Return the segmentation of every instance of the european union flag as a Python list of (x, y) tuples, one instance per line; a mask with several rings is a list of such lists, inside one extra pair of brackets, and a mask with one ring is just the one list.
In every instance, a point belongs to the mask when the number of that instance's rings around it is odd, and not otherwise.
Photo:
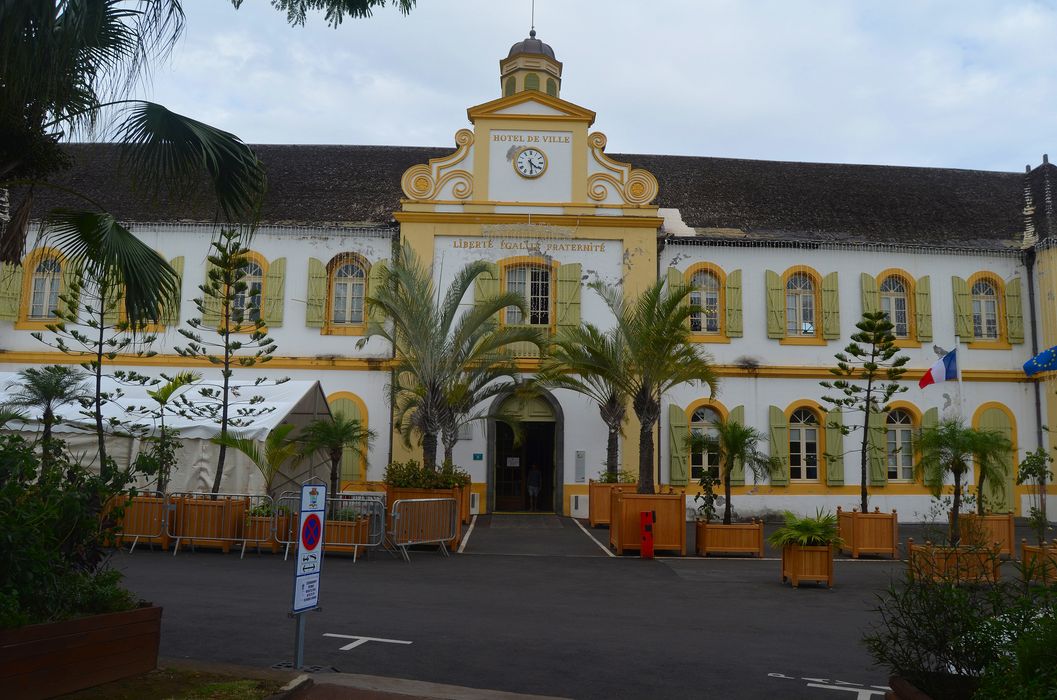
[(1032, 376), (1042, 371), (1057, 370), (1057, 345), (1038, 354), (1024, 363), (1023, 368), (1027, 376)]

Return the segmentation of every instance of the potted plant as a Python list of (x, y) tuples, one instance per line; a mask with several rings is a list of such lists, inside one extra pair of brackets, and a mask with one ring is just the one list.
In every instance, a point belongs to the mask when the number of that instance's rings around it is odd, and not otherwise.
[(637, 490), (636, 474), (623, 469), (612, 473), (608, 469), (599, 473), (597, 479), (589, 480), (588, 489), (589, 526), (594, 527), (601, 525), (609, 525), (611, 520), (610, 504), (611, 492), (615, 487), (631, 491)]
[(694, 500), (704, 500), (706, 506), (699, 510), (700, 516), (696, 524), (696, 552), (703, 556), (712, 553), (743, 553), (763, 557), (763, 523), (755, 521), (748, 523), (733, 523), (732, 481), (735, 470), (749, 468), (758, 482), (782, 468), (781, 460), (759, 452), (758, 446), (764, 435), (759, 431), (730, 418), (713, 424), (710, 433), (691, 432), (687, 438), (687, 445), (690, 450), (716, 453), (724, 489), (725, 502), (722, 524), (711, 522), (715, 513), (713, 488), (715, 481), (706, 466), (699, 481), (702, 491)]
[(908, 558), (911, 573), (944, 579), (954, 576), (959, 581), (997, 581), (999, 574), (998, 546), (976, 539), (966, 546), (962, 544), (962, 524), (960, 520), (960, 510), (965, 497), (966, 477), (971, 477), (973, 462), (982, 473), (993, 475), (1001, 472), (1003, 461), (1011, 449), (1010, 441), (1001, 432), (967, 427), (960, 419), (946, 419), (935, 426), (924, 428), (915, 443), (920, 456), (917, 471), (931, 487), (934, 497), (939, 498), (945, 477), (949, 474), (954, 478), (947, 546), (938, 546), (928, 542), (923, 545), (915, 545), (912, 539), (908, 540)]
[(1021, 557), (1025, 578), (1043, 583), (1050, 583), (1057, 580), (1057, 542), (1051, 545), (1047, 545), (1046, 539), (1050, 526), (1046, 512), (1046, 486), (1052, 476), (1050, 468), (1053, 458), (1044, 448), (1040, 448), (1027, 454), (1018, 469), (1017, 484), (1031, 484), (1031, 504), (1027, 521), (1035, 536), (1036, 545), (1029, 545), (1025, 539), (1021, 543)]
[(421, 466), (415, 459), (404, 463), (395, 462), (388, 465), (382, 478), (386, 486), (387, 529), (392, 529), (391, 516), (392, 504), (398, 500), (442, 498), (453, 498), (456, 503), (456, 521), (455, 536), (448, 542), (450, 550), (455, 552), (461, 537), (461, 516), (463, 509), (463, 501), (467, 496), (470, 483), (470, 474), (450, 462), (445, 462), (440, 469), (434, 470)]
[(781, 549), (782, 581), (790, 581), (793, 587), (799, 587), (800, 582), (806, 580), (824, 583), (830, 588), (833, 584), (833, 564), (834, 548), (841, 544), (836, 515), (818, 509), (815, 516), (800, 517), (789, 511), (785, 511), (785, 523), (769, 537), (768, 541), (773, 547)]
[(324, 552), (351, 553), (356, 555), (360, 546), (367, 544), (369, 532), (369, 517), (352, 507), (344, 508), (335, 506), (325, 519)]

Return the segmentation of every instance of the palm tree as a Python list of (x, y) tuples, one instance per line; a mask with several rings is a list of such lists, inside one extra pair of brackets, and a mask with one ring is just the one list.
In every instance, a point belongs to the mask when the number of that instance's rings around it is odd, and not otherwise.
[(168, 382), (155, 390), (148, 390), (147, 394), (156, 402), (158, 408), (152, 413), (158, 417), (159, 431), (155, 441), (158, 447), (159, 463), (158, 491), (165, 493), (172, 467), (175, 448), (176, 431), (165, 427), (165, 418), (169, 401), (178, 390), (201, 379), (202, 375), (198, 372), (188, 371), (182, 371), (171, 377), (163, 376)]
[[(980, 472), (980, 489), (987, 479), (999, 480), (1005, 472), (1004, 462), (1012, 447), (1008, 438), (1000, 431), (985, 430), (968, 427), (959, 419), (947, 419), (932, 427), (924, 428), (916, 440), (916, 449), (920, 454), (920, 460), (916, 467), (919, 477), (923, 477), (926, 483), (931, 485), (933, 495), (938, 497), (941, 493), (945, 476), (949, 473), (954, 477), (954, 483), (949, 540), (951, 547), (957, 546), (960, 539), (959, 516), (963, 494), (963, 480), (970, 475), (974, 460)], [(978, 500), (982, 501), (982, 489), (978, 494)]]
[(41, 413), (42, 432), (41, 443), (45, 461), (51, 460), (52, 440), (52, 429), (58, 420), (54, 412), (62, 406), (89, 399), (91, 395), (85, 385), (87, 374), (76, 366), (51, 365), (40, 368), (28, 368), (18, 372), (19, 382), (10, 386), (17, 389), (11, 396), (8, 405), (18, 408), (40, 409)]
[[(23, 186), (26, 192), (0, 233), (0, 262), (18, 264), (26, 241), (34, 193), (65, 167), (67, 160), (60, 143), (72, 135), (104, 129), (109, 139), (124, 145), (122, 168), (145, 196), (178, 199), (199, 191), (206, 176), (221, 218), (244, 223), (254, 222), (264, 190), (264, 171), (250, 148), (233, 135), (149, 102), (127, 99), (153, 62), (167, 55), (182, 32), (185, 17), (179, 0), (143, 0), (137, 3), (90, 0), (28, 0), (0, 4), (0, 133), (4, 134), (0, 151), (0, 188)], [(43, 235), (50, 235), (72, 263), (84, 267), (87, 277), (98, 280), (114, 274), (125, 287), (124, 299), (128, 320), (135, 325), (156, 319), (162, 304), (176, 298), (178, 277), (168, 263), (121, 224), (101, 205), (68, 188), (59, 188), (67, 195), (82, 200), (88, 210), (60, 209), (42, 215)]]
[(258, 441), (243, 437), (238, 437), (231, 433), (226, 433), (215, 436), (212, 440), (215, 444), (222, 445), (242, 452), (257, 466), (264, 478), (267, 492), (271, 493), (274, 480), (283, 467), (293, 460), (295, 465), (302, 457), (299, 442), (288, 437), (297, 426), (290, 424), (282, 424), (271, 430), (263, 442), (263, 451)]
[(619, 466), (619, 439), (627, 413), (628, 396), (623, 385), (613, 379), (623, 371), (626, 348), (622, 341), (623, 337), (616, 328), (604, 332), (592, 324), (586, 323), (574, 329), (564, 329), (552, 345), (536, 379), (541, 385), (571, 390), (590, 398), (598, 405), (600, 416), (607, 428), (606, 470), (609, 479), (616, 482)]
[(513, 376), (514, 368), (507, 346), (520, 342), (529, 342), (541, 349), (546, 344), (540, 329), (527, 326), (500, 326), (496, 317), (502, 310), (512, 306), (525, 310), (525, 302), (519, 293), (507, 292), (480, 301), (467, 311), (460, 309), (461, 302), (478, 277), (490, 268), (486, 261), (474, 261), (458, 272), (442, 297), (434, 285), (432, 268), (421, 263), (406, 241), (395, 257), (394, 264), (383, 271), (380, 288), (372, 291), (366, 302), (382, 312), (388, 321), (369, 323), (367, 335), (358, 342), (361, 347), (371, 337), (378, 336), (391, 343), (395, 351), (396, 365), (390, 391), (398, 425), (406, 441), (412, 432), (420, 433), (424, 467), (435, 470), (438, 439), (446, 424), (452, 425), (452, 414), (466, 409), (464, 400), (456, 397), (471, 395), (458, 389), (460, 383), (479, 398), (488, 394), (477, 379), (485, 377)]
[(687, 446), (693, 451), (714, 451), (719, 454), (720, 475), (724, 485), (725, 504), (723, 524), (731, 525), (732, 515), (731, 497), (732, 493), (731, 475), (735, 466), (740, 463), (751, 470), (758, 481), (765, 476), (769, 476), (782, 468), (781, 459), (760, 453), (758, 444), (766, 438), (759, 430), (730, 419), (711, 424), (715, 434), (691, 432), (687, 439)]
[[(643, 291), (633, 303), (626, 303), (618, 290), (596, 282), (590, 286), (601, 296), (616, 318), (616, 331), (626, 352), (618, 372), (609, 377), (630, 398), (640, 426), (639, 445), (639, 493), (654, 493), (653, 461), (654, 451), (653, 429), (659, 420), (662, 396), (672, 388), (683, 384), (708, 386), (714, 396), (717, 382), (709, 357), (698, 349), (691, 340), (689, 317), (700, 309), (685, 302), (693, 287), (683, 285), (666, 286), (662, 278)], [(599, 366), (593, 373), (608, 371), (608, 367)]]
[(331, 418), (317, 419), (306, 425), (299, 440), (302, 457), (318, 452), (324, 452), (330, 460), (330, 472), (331, 494), (337, 494), (339, 490), (340, 470), (341, 462), (345, 448), (351, 448), (358, 457), (365, 460), (370, 446), (376, 436), (375, 432), (363, 426), (359, 420), (348, 418), (339, 412)]

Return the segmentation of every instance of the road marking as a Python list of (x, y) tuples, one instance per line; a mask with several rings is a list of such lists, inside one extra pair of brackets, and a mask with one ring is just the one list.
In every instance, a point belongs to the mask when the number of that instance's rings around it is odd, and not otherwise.
[(331, 637), (349, 639), (353, 639), (354, 641), (339, 648), (342, 651), (348, 651), (367, 643), (371, 641), (383, 643), (409, 645), (413, 643), (411, 641), (377, 638), (363, 636), (328, 633), (324, 633), (323, 637)]
[(464, 551), (469, 540), (470, 536), (474, 529), (478, 517), (475, 513), (472, 517), (471, 523), (464, 536), (456, 553), (462, 554)]
[(582, 525), (578, 519), (573, 518), (573, 520), (584, 533), (586, 535), (603, 551), (611, 558), (615, 558), (616, 555), (607, 547), (604, 545), (597, 539)]

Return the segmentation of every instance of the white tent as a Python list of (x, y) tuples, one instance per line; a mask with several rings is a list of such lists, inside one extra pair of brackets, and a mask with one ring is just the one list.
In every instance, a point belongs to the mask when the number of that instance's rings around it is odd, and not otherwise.
[[(234, 389), (230, 414), (244, 424), (229, 429), (229, 433), (260, 442), (278, 425), (291, 424), (301, 427), (315, 419), (331, 415), (319, 381), (289, 381), (276, 385), (232, 380)], [(211, 440), (219, 431), (219, 425), (209, 419), (177, 415), (174, 411), (175, 401), (170, 399), (164, 425), (180, 431), (180, 445), (167, 491), (173, 492), (207, 491), (213, 486), (219, 448)], [(158, 434), (159, 427), (142, 409), (155, 409), (157, 405), (147, 392), (158, 387), (126, 386), (111, 378), (103, 378), (102, 391), (114, 394), (119, 388), (125, 395), (104, 406), (104, 420), (115, 419), (126, 425), (138, 424), (135, 436), (111, 435), (107, 438), (107, 452), (120, 466), (129, 463), (142, 449), (143, 438)], [(66, 443), (71, 452), (85, 463), (93, 463), (97, 456), (94, 421), (79, 404), (69, 404), (55, 410), (60, 421), (52, 431)], [(239, 451), (228, 449), (220, 492), (246, 494), (264, 494), (265, 480), (257, 467)], [(273, 481), (272, 490), (277, 493), (314, 475), (327, 476), (322, 466), (305, 461), (293, 470), (286, 470)], [(195, 403), (216, 403), (201, 393), (217, 387), (217, 382), (206, 380), (182, 388), (175, 393)], [(7, 404), (20, 385), (18, 373), (0, 372), (0, 406)], [(7, 424), (7, 428), (24, 433), (39, 433), (42, 411), (23, 411), (29, 420)], [(254, 415), (241, 418), (239, 409), (250, 409)]]

